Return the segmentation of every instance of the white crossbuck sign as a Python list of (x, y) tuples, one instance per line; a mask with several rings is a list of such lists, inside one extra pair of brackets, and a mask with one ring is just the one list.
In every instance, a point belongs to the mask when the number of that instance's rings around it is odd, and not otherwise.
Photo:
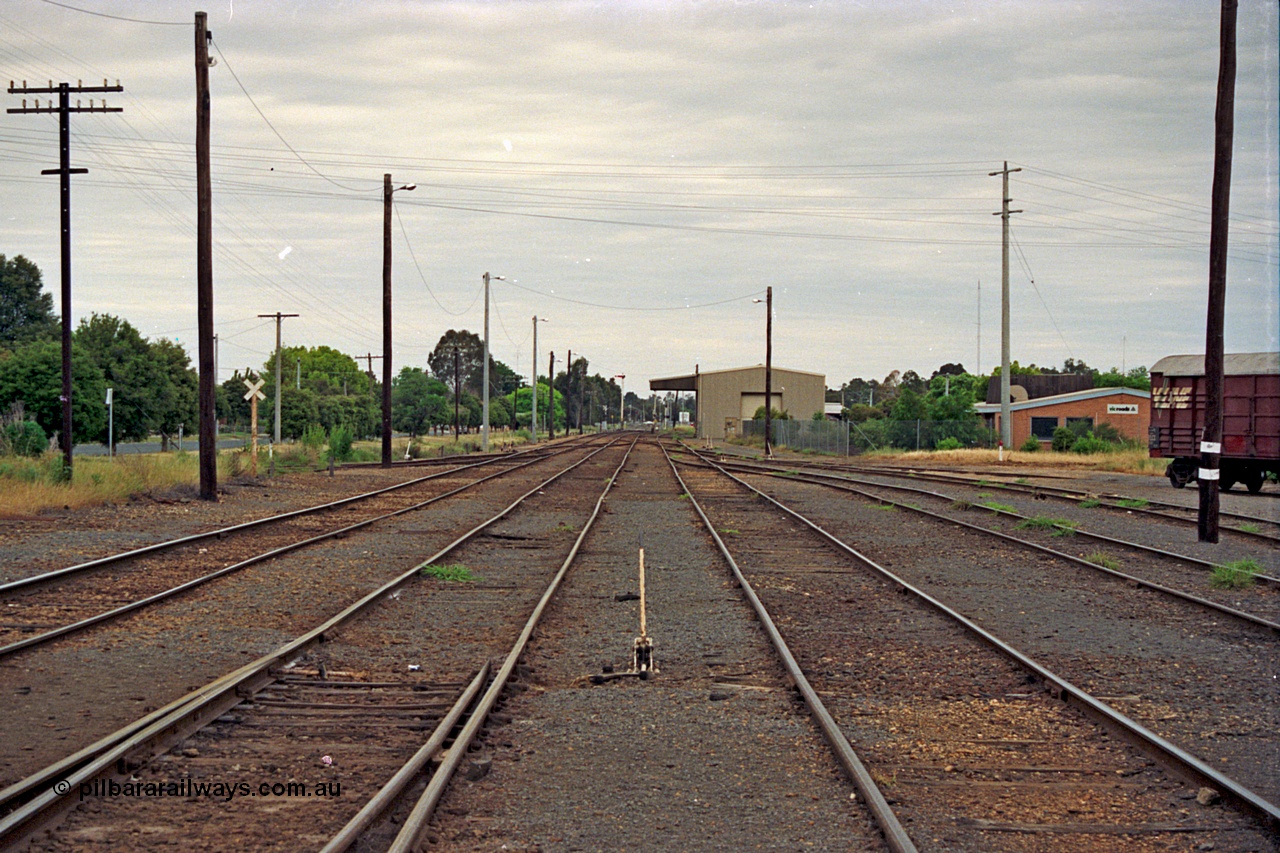
[(249, 390), (242, 399), (249, 401), (254, 399), (261, 400), (265, 400), (265, 395), (261, 390), (264, 384), (264, 380), (260, 379), (253, 383), (248, 379), (243, 379), (244, 383)]

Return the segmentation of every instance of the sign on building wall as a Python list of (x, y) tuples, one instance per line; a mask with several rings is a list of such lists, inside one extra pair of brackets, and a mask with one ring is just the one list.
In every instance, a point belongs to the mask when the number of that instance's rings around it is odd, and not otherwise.
[(1136, 404), (1108, 404), (1107, 409), (1107, 414), (1139, 414), (1139, 406)]

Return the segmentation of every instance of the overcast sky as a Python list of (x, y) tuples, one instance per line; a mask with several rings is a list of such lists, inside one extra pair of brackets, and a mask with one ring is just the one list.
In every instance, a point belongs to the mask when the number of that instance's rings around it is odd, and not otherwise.
[[(207, 10), (214, 41), (211, 76), (216, 310), (221, 375), (263, 363), (274, 347), (274, 323), (256, 315), (284, 311), (286, 345), (331, 345), (353, 355), (381, 352), (382, 174), (418, 188), (394, 195), (395, 368), (420, 365), (447, 328), (482, 329), (481, 273), (493, 273), (491, 338), (494, 356), (527, 375), (535, 311), (541, 371), (550, 351), (586, 355), (594, 372), (623, 375), (632, 391), (659, 377), (763, 362), (765, 286), (774, 287), (774, 364), (826, 374), (828, 385), (953, 362), (987, 373), (999, 360), (1001, 248), (999, 168), (1009, 161), (1013, 247), (1010, 266), (1013, 358), (1054, 366), (1071, 357), (1098, 367), (1150, 365), (1163, 355), (1203, 351), (1219, 27), (1218, 3), (1036, 0), (1001, 2), (331, 2), (149, 2), (70, 0), (65, 4), (137, 21), (96, 16), (39, 0), (0, 0), (0, 80), (120, 82), (126, 91), (107, 99), (124, 113), (72, 115), (72, 164), (90, 171), (73, 179), (73, 313), (122, 315), (149, 337), (175, 337), (196, 354), (193, 12)], [(1226, 350), (1277, 350), (1277, 2), (1240, 0)], [(58, 163), (56, 116), (0, 114), (0, 254), (32, 258), (58, 300), (58, 178), (38, 173)]]

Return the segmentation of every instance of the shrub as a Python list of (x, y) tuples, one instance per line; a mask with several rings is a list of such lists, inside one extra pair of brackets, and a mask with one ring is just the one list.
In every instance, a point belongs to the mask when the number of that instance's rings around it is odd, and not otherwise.
[(1070, 448), (1072, 452), (1079, 454), (1088, 454), (1103, 453), (1113, 449), (1113, 445), (1096, 437), (1091, 431), (1083, 437), (1076, 439), (1072, 444)]
[(351, 430), (343, 425), (337, 425), (330, 431), (329, 440), (329, 456), (335, 460), (341, 462), (349, 461), (352, 456), (352, 449), (353, 435)]
[(1033, 436), (1027, 438), (1021, 447), (1020, 450), (1024, 452), (1038, 452), (1041, 448), (1041, 444), (1039, 440)]
[(306, 447), (313, 449), (317, 451), (326, 443), (325, 428), (316, 422), (307, 426), (300, 438), (300, 443)]
[(1054, 430), (1051, 443), (1051, 446), (1054, 451), (1063, 452), (1070, 450), (1077, 439), (1076, 433), (1064, 426), (1059, 426)]
[(958, 450), (964, 447), (963, 443), (957, 438), (953, 436), (949, 436), (939, 441), (935, 444), (935, 449), (941, 451), (954, 450)]
[(5, 436), (12, 453), (22, 456), (35, 457), (41, 456), (48, 446), (48, 440), (44, 431), (37, 423), (30, 421), (24, 421), (11, 424), (5, 429)]

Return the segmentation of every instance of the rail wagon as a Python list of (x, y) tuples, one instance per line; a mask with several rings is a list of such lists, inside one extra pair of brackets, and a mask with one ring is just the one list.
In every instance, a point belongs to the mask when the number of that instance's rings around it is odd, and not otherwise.
[[(1224, 354), (1224, 377), (1220, 489), (1227, 490), (1237, 483), (1243, 483), (1250, 492), (1259, 492), (1269, 472), (1280, 477), (1280, 352)], [(1165, 474), (1176, 489), (1197, 479), (1201, 438), (1203, 433), (1205, 400), (1204, 355), (1173, 355), (1160, 359), (1151, 368), (1151, 422), (1149, 430), (1149, 451), (1152, 458), (1170, 458)]]

